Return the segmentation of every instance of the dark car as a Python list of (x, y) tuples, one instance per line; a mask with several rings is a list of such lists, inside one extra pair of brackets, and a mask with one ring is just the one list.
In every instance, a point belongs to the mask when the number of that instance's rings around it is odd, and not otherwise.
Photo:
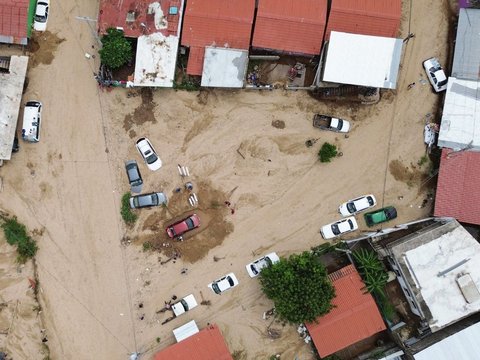
[(167, 202), (167, 198), (165, 194), (161, 192), (157, 193), (151, 193), (138, 195), (130, 197), (130, 208), (140, 208), (156, 206), (168, 203)]
[(194, 229), (200, 226), (200, 220), (197, 214), (192, 214), (186, 218), (171, 225), (166, 228), (167, 235), (171, 238), (179, 237), (185, 233)]
[(125, 162), (125, 166), (130, 186), (131, 186), (131, 192), (136, 193), (140, 193), (142, 189), (143, 182), (142, 178), (137, 162), (133, 160), (132, 160)]
[(397, 217), (397, 213), (396, 209), (392, 206), (389, 206), (364, 214), (364, 218), (368, 227), (371, 227), (381, 223), (389, 221), (396, 218)]

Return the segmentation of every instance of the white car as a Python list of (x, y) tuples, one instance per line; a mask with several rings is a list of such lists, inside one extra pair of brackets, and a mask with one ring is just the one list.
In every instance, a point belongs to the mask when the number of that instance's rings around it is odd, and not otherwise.
[(137, 149), (145, 162), (147, 166), (150, 170), (155, 171), (162, 167), (162, 162), (149, 140), (146, 138), (141, 138), (137, 140), (136, 145)]
[(424, 67), (428, 78), (435, 91), (435, 92), (439, 92), (447, 90), (447, 84), (448, 80), (443, 69), (442, 68), (437, 58), (431, 58), (423, 62)]
[(376, 200), (373, 194), (364, 195), (354, 199), (348, 201), (342, 204), (338, 209), (341, 215), (346, 216), (351, 216), (370, 208), (376, 206)]
[(176, 303), (172, 305), (172, 309), (176, 317), (183, 314), (188, 311), (193, 309), (194, 308), (198, 306), (197, 302), (193, 294), (189, 294), (191, 295), (186, 296)]
[(280, 260), (277, 254), (273, 252), (266, 255), (262, 257), (247, 265), (246, 266), (247, 273), (248, 273), (251, 278), (258, 276), (263, 268), (267, 267), (280, 261)]
[(217, 294), (220, 294), (225, 291), (238, 285), (239, 283), (234, 273), (229, 273), (223, 277), (209, 284), (208, 287)]
[(49, 0), (39, 0), (37, 3), (35, 12), (33, 28), (37, 31), (46, 31), (47, 24), (48, 20), (49, 2)]
[(327, 225), (323, 226), (320, 231), (324, 239), (331, 239), (341, 235), (358, 229), (358, 225), (354, 217), (351, 216)]

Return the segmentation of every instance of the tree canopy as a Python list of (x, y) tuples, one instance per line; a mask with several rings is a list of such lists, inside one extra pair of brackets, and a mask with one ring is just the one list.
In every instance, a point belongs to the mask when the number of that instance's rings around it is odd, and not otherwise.
[(102, 37), (102, 47), (99, 51), (101, 59), (101, 62), (110, 68), (115, 69), (120, 67), (132, 59), (132, 48), (131, 44), (124, 36), (123, 31), (112, 28), (107, 29), (107, 34)]
[(326, 269), (319, 261), (318, 257), (310, 252), (304, 252), (301, 254), (296, 254), (292, 255), (287, 259), (282, 258), (279, 262), (263, 269), (260, 275), (260, 282), (263, 290), (267, 297), (273, 301), (275, 305), (276, 313), (283, 319), (293, 323), (312, 322), (318, 317), (327, 313), (331, 310), (332, 306), (331, 301), (335, 296), (335, 291), (327, 275)]

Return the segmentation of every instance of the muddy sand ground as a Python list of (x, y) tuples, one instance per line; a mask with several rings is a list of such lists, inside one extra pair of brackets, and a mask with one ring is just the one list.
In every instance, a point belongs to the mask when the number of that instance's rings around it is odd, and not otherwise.
[[(320, 102), (301, 91), (248, 92), (215, 90), (190, 93), (170, 90), (132, 91), (121, 89), (99, 91), (92, 74), (98, 69), (98, 58), (84, 58), (95, 44), (87, 24), (74, 19), (78, 15), (96, 17), (96, 1), (52, 2), (49, 33), (38, 37), (29, 72), (29, 84), (24, 100), (35, 98), (44, 103), (41, 143), (22, 144), (21, 151), (0, 170), (4, 182), (0, 207), (16, 216), (31, 229), (36, 229), (40, 250), (37, 257), (40, 301), (52, 359), (122, 359), (135, 350), (147, 357), (174, 342), (171, 330), (194, 318), (201, 329), (209, 323), (218, 323), (230, 350), (239, 359), (266, 359), (276, 353), (284, 358), (312, 359), (312, 354), (292, 326), (272, 323), (281, 336), (273, 340), (265, 332), (270, 323), (261, 317), (273, 304), (263, 296), (257, 280), (248, 278), (244, 265), (271, 250), (284, 257), (322, 243), (319, 227), (338, 218), (338, 204), (363, 193), (374, 193), (380, 205), (396, 205), (400, 217), (391, 225), (425, 217), (431, 212), (431, 201), (421, 207), (432, 185), (428, 180), (431, 163), (419, 164), (425, 153), (422, 131), (427, 113), (435, 114), (441, 97), (432, 92), (420, 63), (432, 55), (446, 63), (449, 56), (447, 22), (451, 20), (448, 6), (433, 6), (433, 1), (413, 2), (411, 14), (406, 1), (400, 37), (414, 31), (416, 36), (405, 45), (397, 91), (383, 91), (381, 101), (373, 106)], [(163, 190), (170, 198), (169, 207), (138, 211), (139, 219), (133, 227), (126, 227), (119, 216), (120, 198), (128, 189), (123, 163), (130, 158), (141, 162), (133, 145), (136, 138), (147, 134), (165, 163), (159, 172), (151, 172), (141, 163), (145, 192)], [(165, 225), (191, 211), (184, 193), (173, 193), (184, 181), (178, 175), (177, 164), (188, 165), (198, 198), (202, 227), (179, 244), (167, 241), (164, 234)], [(155, 313), (173, 295), (182, 296), (192, 293), (205, 304), (164, 325), (160, 325), (168, 315)], [(311, 119), (315, 112), (332, 114), (351, 120), (354, 125), (349, 137), (313, 129)], [(38, 334), (28, 339), (9, 334), (1, 345), (9, 349), (24, 347), (24, 354), (39, 354), (40, 326), (33, 320), (24, 333)], [(206, 284), (233, 270), (241, 284), (220, 297), (212, 293)], [(318, 148), (326, 141), (336, 144), (343, 155), (327, 165), (317, 161)], [(10, 310), (20, 297), (2, 296)], [(6, 272), (14, 271), (5, 255), (0, 261)], [(305, 140), (319, 138), (314, 147), (306, 148)], [(28, 297), (24, 274), (21, 294)], [(360, 219), (360, 235), (366, 226)], [(408, 91), (408, 83), (418, 84)], [(2, 293), (9, 286), (2, 282)], [(10, 314), (1, 321), (8, 324)]]

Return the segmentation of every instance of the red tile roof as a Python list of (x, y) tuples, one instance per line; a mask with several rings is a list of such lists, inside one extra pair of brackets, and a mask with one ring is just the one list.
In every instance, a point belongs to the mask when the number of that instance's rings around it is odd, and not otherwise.
[[(197, 70), (203, 68), (204, 47), (213, 45), (224, 46), (239, 49), (249, 49), (255, 4), (255, 0), (189, 0), (187, 4), (183, 23), (181, 44), (185, 46), (201, 48), (201, 54), (199, 54), (199, 50), (195, 50), (193, 55), (190, 51), (189, 62), (187, 69), (187, 73), (193, 75), (198, 75), (202, 73)], [(191, 61), (196, 63), (190, 64)]]
[(335, 31), (366, 35), (389, 37), (396, 37), (399, 29), (401, 16), (401, 0), (333, 0), (328, 20), (326, 35), (326, 39), (329, 39), (331, 31)]
[(326, 22), (327, 4), (327, 0), (260, 0), (259, 2), (253, 37), (252, 46), (257, 48), (275, 50), (288, 53), (314, 55), (319, 55), (323, 40), (324, 30)]
[(13, 37), (14, 43), (19, 43), (22, 38), (27, 38), (28, 11), (29, 7), (29, 0), (0, 0), (0, 35), (2, 36)]
[(216, 325), (211, 325), (203, 329), (200, 332), (165, 349), (155, 354), (154, 360), (228, 360), (233, 360), (221, 333)]
[(368, 293), (364, 293), (364, 284), (358, 273), (352, 264), (329, 275), (330, 280), (332, 281), (336, 292), (336, 296), (333, 301), (334, 308), (326, 315), (317, 319), (317, 323), (305, 324), (318, 352), (321, 357), (325, 357), (386, 329), (386, 328), (373, 297)]
[[(100, 33), (105, 34), (108, 28), (122, 27), (126, 37), (136, 38), (142, 35), (147, 35), (159, 32), (166, 36), (171, 35), (177, 35), (178, 31), (178, 25), (181, 15), (183, 0), (100, 0), (100, 9), (98, 19), (98, 29)], [(157, 2), (159, 3), (162, 11), (167, 22), (167, 29), (157, 29), (155, 25), (155, 14), (147, 14), (149, 5)], [(175, 5), (178, 9), (178, 13), (170, 15), (168, 10)], [(134, 11), (134, 21), (127, 22), (127, 14)]]
[(480, 189), (478, 180), (480, 177), (480, 153), (471, 151), (454, 154), (447, 158), (447, 154), (452, 150), (443, 148), (442, 152), (438, 178), (435, 203), (434, 216), (450, 216), (455, 218), (461, 222), (480, 225)]

